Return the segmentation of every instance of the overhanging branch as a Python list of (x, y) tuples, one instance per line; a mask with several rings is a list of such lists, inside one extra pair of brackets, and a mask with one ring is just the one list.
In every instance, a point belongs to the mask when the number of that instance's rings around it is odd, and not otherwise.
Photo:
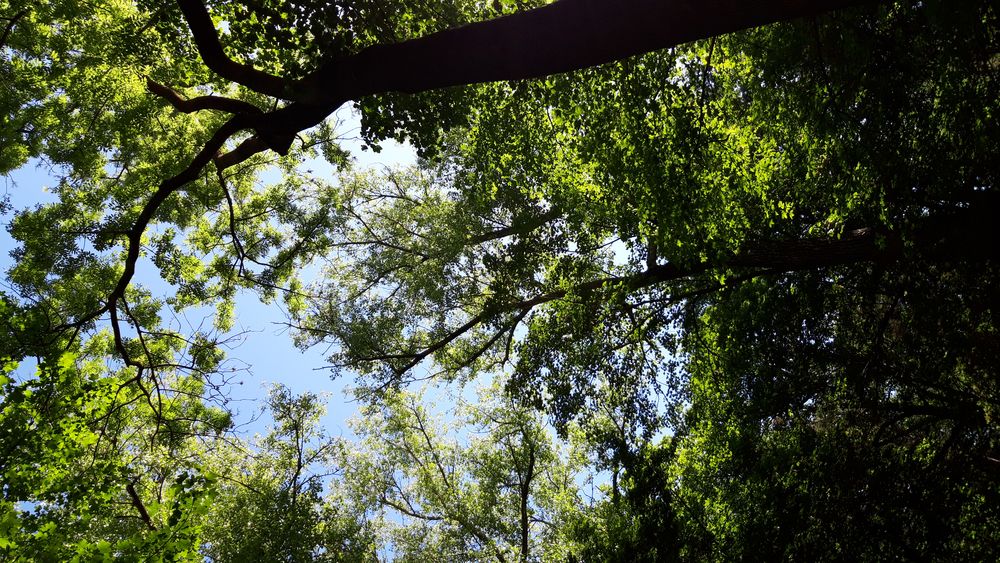
[(369, 95), (388, 92), (413, 93), (453, 86), (495, 81), (530, 79), (594, 66), (648, 52), (775, 22), (810, 16), (845, 7), (878, 0), (689, 0), (558, 0), (545, 6), (391, 45), (378, 45), (324, 65), (296, 85), (299, 99), (317, 103), (358, 98)]
[[(423, 361), (481, 325), (497, 319), (499, 315), (515, 313), (514, 327), (531, 310), (541, 305), (563, 299), (570, 295), (582, 295), (621, 286), (630, 292), (665, 283), (694, 277), (714, 270), (723, 271), (736, 268), (758, 270), (763, 273), (787, 272), (869, 261), (898, 259), (900, 246), (898, 234), (885, 234), (880, 236), (875, 229), (857, 229), (838, 239), (824, 238), (763, 242), (751, 245), (727, 259), (712, 263), (703, 263), (685, 267), (673, 263), (655, 265), (642, 272), (627, 276), (613, 276), (586, 281), (567, 288), (544, 293), (531, 298), (482, 311), (424, 348), (416, 351), (355, 358), (353, 362), (406, 362), (393, 370), (398, 378)], [(488, 341), (489, 345), (495, 344), (512, 325), (507, 321)], [(487, 351), (481, 348), (475, 351), (473, 360)]]

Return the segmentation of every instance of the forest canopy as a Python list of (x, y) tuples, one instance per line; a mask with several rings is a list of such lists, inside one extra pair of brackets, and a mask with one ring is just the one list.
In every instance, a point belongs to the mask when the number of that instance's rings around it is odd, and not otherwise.
[[(997, 6), (973, 0), (874, 1), (434, 0), (0, 0), (0, 174), (39, 167), (54, 179), (51, 202), (2, 211), (13, 245), (0, 293), (0, 559), (16, 561), (463, 561), (1000, 560), (1000, 288), (997, 178), (1000, 173), (1000, 43)], [(275, 385), (267, 395), (270, 430), (254, 437), (238, 431), (230, 405), (238, 297), (249, 292), (284, 312), (297, 345), (327, 349), (331, 375), (350, 381), (359, 407), (348, 438), (321, 424), (323, 396)], [(391, 140), (409, 143), (420, 157), (413, 167), (358, 166), (334, 112), (345, 105), (356, 114), (367, 151)], [(196, 329), (169, 321), (182, 312), (207, 317)]]

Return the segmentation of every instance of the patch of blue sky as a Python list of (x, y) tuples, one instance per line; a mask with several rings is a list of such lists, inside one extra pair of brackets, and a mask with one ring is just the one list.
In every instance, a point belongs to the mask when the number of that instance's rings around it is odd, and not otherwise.
[[(287, 324), (287, 316), (277, 300), (264, 304), (254, 292), (244, 292), (237, 296), (235, 304), (235, 328), (230, 335), (220, 335), (227, 343), (228, 368), (232, 374), (224, 376), (230, 383), (227, 394), (239, 433), (247, 436), (266, 432), (271, 422), (270, 417), (261, 411), (271, 384), (282, 384), (297, 394), (311, 392), (328, 398), (327, 413), (321, 422), (331, 435), (353, 435), (346, 422), (357, 410), (357, 404), (347, 388), (353, 382), (351, 377), (331, 381), (325, 350), (321, 345), (302, 351), (294, 345)], [(1, 196), (9, 202), (11, 210), (1, 218), (5, 228), (0, 233), (0, 271), (7, 272), (14, 264), (11, 254), (18, 245), (7, 230), (15, 211), (59, 201), (52, 188), (59, 180), (53, 170), (36, 160), (0, 179)], [(364, 150), (359, 136), (360, 120), (350, 109), (342, 109), (336, 117), (342, 146), (353, 154), (356, 167), (400, 167), (416, 164), (416, 155), (411, 146), (390, 141), (383, 142), (381, 151)], [(178, 315), (165, 306), (161, 313), (166, 323), (183, 334), (192, 333), (200, 327), (211, 325), (209, 308), (191, 308)], [(157, 269), (147, 257), (139, 261), (134, 282), (161, 298), (171, 295), (173, 289), (160, 277)], [(304, 162), (301, 167), (317, 177), (334, 180), (337, 175), (330, 164), (319, 158)], [(22, 363), (15, 376), (22, 380), (33, 377), (37, 367), (32, 361)], [(262, 183), (277, 181), (277, 172), (269, 172), (260, 177)], [(313, 276), (320, 275), (319, 268), (310, 268), (305, 274)], [(6, 279), (2, 283), (3, 291), (12, 292)]]

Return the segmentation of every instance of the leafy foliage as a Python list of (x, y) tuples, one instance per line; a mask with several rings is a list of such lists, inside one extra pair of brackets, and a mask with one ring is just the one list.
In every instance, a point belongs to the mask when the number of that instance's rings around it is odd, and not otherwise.
[[(55, 202), (14, 212), (7, 228), (16, 243), (0, 302), (0, 555), (13, 560), (600, 560), (997, 559), (1000, 455), (997, 234), (1000, 89), (997, 7), (985, 2), (893, 1), (721, 36), (535, 80), (473, 84), (404, 95), (389, 85), (353, 99), (369, 149), (390, 138), (411, 141), (422, 160), (407, 169), (362, 170), (355, 167), (320, 89), (343, 91), (377, 73), (356, 65), (456, 26), (536, 9), (543, 2), (252, 0), (0, 2), (0, 174), (35, 165), (52, 175)], [(333, 438), (321, 427), (322, 397), (275, 387), (269, 396), (270, 432), (250, 440), (235, 433), (226, 398), (234, 371), (226, 356), (241, 290), (283, 302), (300, 345), (328, 344), (338, 375), (356, 376), (356, 440)], [(193, 332), (175, 320), (187, 312), (211, 317)], [(443, 386), (415, 392), (413, 383), (434, 378)], [(474, 401), (466, 385), (486, 383)], [(443, 417), (434, 398), (454, 406)]]

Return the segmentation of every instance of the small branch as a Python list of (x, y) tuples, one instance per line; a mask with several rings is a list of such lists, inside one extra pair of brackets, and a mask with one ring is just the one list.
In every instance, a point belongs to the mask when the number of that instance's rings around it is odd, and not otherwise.
[(126, 490), (131, 500), (132, 504), (137, 510), (141, 518), (150, 531), (156, 531), (157, 529), (150, 516), (145, 506), (139, 496), (134, 486), (134, 482), (129, 482), (126, 486)]
[(226, 184), (222, 168), (217, 165), (216, 168), (217, 176), (221, 189), (226, 199), (228, 209), (230, 234), (237, 253), (237, 258), (239, 262), (239, 273), (242, 277), (245, 272), (245, 264), (244, 262), (245, 252), (237, 233), (235, 211), (234, 202), (231, 194)]
[(388, 506), (405, 515), (427, 521), (440, 521), (444, 520), (444, 517), (438, 515), (418, 513), (390, 500), (383, 495), (381, 499), (382, 504)]
[[(469, 367), (490, 349), (505, 335), (510, 335), (511, 338), (517, 327), (530, 311), (529, 307), (521, 310), (512, 321), (505, 325), (499, 330), (485, 343), (471, 355), (462, 361), (461, 367)], [(507, 354), (505, 352), (505, 358), (504, 363), (506, 363)]]
[(141, 377), (142, 369), (146, 366), (133, 360), (125, 347), (123, 338), (121, 332), (117, 309), (117, 304), (113, 303), (108, 308), (113, 334), (114, 344), (117, 351), (126, 365), (135, 367), (139, 370), (136, 378)]

